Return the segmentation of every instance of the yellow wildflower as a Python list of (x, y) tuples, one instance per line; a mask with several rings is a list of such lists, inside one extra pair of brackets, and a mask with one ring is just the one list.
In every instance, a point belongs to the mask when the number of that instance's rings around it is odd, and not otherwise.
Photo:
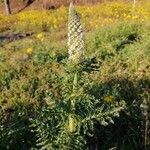
[(137, 16), (133, 16), (132, 19), (135, 20), (139, 18), (139, 16), (135, 15)]
[(106, 96), (104, 99), (106, 102), (111, 103), (113, 102), (114, 98), (112, 95), (108, 95), (110, 96)]
[(33, 50), (32, 48), (29, 48), (26, 50), (27, 54), (32, 54)]
[(55, 23), (54, 25), (54, 29), (57, 29), (57, 25)]
[(130, 19), (131, 17), (131, 15), (127, 15), (126, 18), (126, 19)]
[(39, 40), (43, 39), (43, 33), (39, 33), (37, 36), (37, 39), (41, 39)]

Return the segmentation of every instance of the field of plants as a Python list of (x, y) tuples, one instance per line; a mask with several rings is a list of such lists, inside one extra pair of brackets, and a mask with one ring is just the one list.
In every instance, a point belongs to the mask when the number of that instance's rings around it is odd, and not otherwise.
[[(79, 61), (71, 61), (69, 58), (67, 42), (68, 38), (73, 31), (69, 35), (68, 26), (68, 7), (61, 7), (55, 10), (31, 10), (9, 15), (0, 14), (0, 150), (150, 150), (150, 87), (150, 3), (139, 2), (134, 9), (131, 3), (119, 2), (106, 2), (101, 4), (91, 5), (76, 6), (76, 10), (80, 15), (84, 38), (84, 57)], [(76, 45), (78, 49), (82, 45)], [(81, 39), (76, 41), (82, 42)], [(70, 46), (72, 40), (70, 38)]]

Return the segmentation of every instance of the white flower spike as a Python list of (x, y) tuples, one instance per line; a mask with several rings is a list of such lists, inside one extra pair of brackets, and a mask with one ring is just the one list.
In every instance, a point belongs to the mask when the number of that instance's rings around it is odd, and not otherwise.
[(81, 61), (79, 60), (83, 57), (84, 53), (84, 41), (83, 30), (82, 26), (80, 22), (80, 18), (78, 13), (76, 11), (74, 7), (73, 2), (71, 2), (70, 5), (69, 9), (68, 28), (68, 46), (69, 60), (76, 61)]

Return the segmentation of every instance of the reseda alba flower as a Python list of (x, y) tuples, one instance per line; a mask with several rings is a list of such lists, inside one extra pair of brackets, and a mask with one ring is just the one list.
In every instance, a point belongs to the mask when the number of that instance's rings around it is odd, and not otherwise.
[(71, 1), (69, 9), (69, 13), (68, 30), (68, 46), (69, 60), (73, 60), (74, 61), (78, 60), (83, 56), (84, 52), (84, 43), (83, 30), (82, 26), (80, 22), (80, 18), (74, 7), (73, 3)]

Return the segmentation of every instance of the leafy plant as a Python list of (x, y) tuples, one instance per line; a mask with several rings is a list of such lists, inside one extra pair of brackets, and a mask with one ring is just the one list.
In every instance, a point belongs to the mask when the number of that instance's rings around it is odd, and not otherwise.
[(32, 123), (32, 130), (36, 133), (37, 137), (37, 149), (55, 149), (53, 148), (61, 149), (88, 149), (88, 145), (87, 140), (88, 137), (94, 136), (94, 131), (97, 124), (101, 125), (106, 126), (111, 123), (114, 123), (113, 118), (119, 116), (119, 112), (125, 108), (125, 104), (123, 101), (119, 102), (115, 102), (114, 104), (105, 104), (101, 101), (93, 96), (86, 93), (87, 86), (90, 81), (87, 75), (77, 69), (73, 70), (67, 69), (65, 75), (58, 78), (59, 82), (58, 86), (62, 87), (59, 95), (60, 99), (55, 96), (53, 92), (47, 91), (47, 95), (45, 99), (46, 103), (45, 107), (40, 108), (36, 117), (31, 119)]

